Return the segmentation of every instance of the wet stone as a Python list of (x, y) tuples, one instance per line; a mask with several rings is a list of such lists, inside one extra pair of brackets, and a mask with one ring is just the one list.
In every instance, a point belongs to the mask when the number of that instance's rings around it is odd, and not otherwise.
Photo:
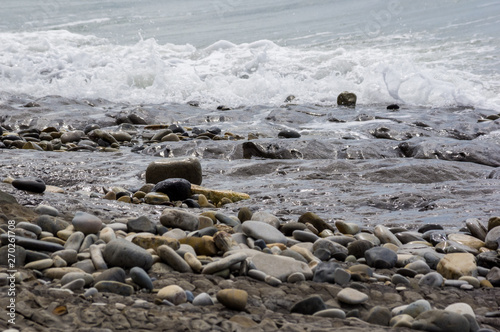
[(129, 296), (135, 293), (133, 287), (127, 284), (115, 281), (101, 281), (96, 283), (94, 287), (100, 292), (106, 292), (113, 293), (124, 296)]
[(191, 197), (192, 193), (191, 192), (191, 184), (188, 180), (181, 178), (171, 178), (158, 182), (152, 190), (154, 192), (160, 192), (165, 194), (173, 201), (181, 201)]
[(21, 178), (15, 179), (12, 183), (12, 184), (16, 189), (37, 193), (42, 193), (46, 190), (46, 186), (45, 182), (41, 179), (34, 177), (27, 177), (25, 178)]

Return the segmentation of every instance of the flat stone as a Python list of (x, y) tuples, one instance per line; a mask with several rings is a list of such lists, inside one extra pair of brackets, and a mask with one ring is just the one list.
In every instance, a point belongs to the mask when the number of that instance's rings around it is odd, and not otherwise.
[(262, 222), (249, 220), (242, 224), (242, 229), (245, 234), (255, 239), (261, 239), (268, 243), (281, 243), (286, 244), (287, 240), (285, 236), (278, 230), (274, 227), (266, 223)]
[(218, 291), (216, 295), (218, 301), (226, 307), (230, 309), (240, 311), (244, 310), (247, 304), (248, 297), (248, 293), (246, 291), (238, 289), (223, 289)]
[(166, 205), (170, 203), (170, 199), (168, 195), (161, 193), (154, 192), (150, 192), (145, 195), (144, 200), (146, 204), (157, 205)]
[(484, 227), (481, 223), (479, 219), (475, 218), (470, 218), (466, 220), (466, 226), (470, 233), (476, 238), (482, 241), (485, 241), (485, 239), (487, 232), (486, 227)]
[(153, 259), (151, 254), (144, 249), (124, 239), (119, 238), (108, 243), (104, 249), (103, 256), (108, 265), (121, 267), (127, 269), (138, 266), (147, 271), (153, 265)]
[(442, 310), (431, 310), (422, 313), (416, 317), (414, 322), (412, 324), (412, 329), (422, 330), (429, 331), (438, 331), (469, 332), (470, 328), (469, 322), (463, 315), (453, 312), (446, 311)]
[(85, 212), (77, 211), (74, 216), (72, 223), (76, 231), (79, 231), (86, 235), (89, 234), (96, 234), (100, 231), (102, 227), (102, 223), (101, 219), (95, 216)]
[(238, 201), (250, 199), (249, 195), (245, 193), (241, 193), (228, 190), (216, 190), (207, 188), (192, 184), (191, 188), (192, 194), (202, 194), (208, 199), (213, 202), (217, 205), (224, 201), (233, 202), (238, 202)]
[(174, 250), (178, 250), (180, 247), (180, 243), (177, 239), (169, 237), (150, 234), (145, 234), (143, 233), (135, 235), (132, 239), (132, 243), (133, 243), (145, 249), (153, 249), (156, 251), (159, 246), (166, 245)]
[(16, 228), (21, 228), (29, 231), (36, 235), (36, 237), (37, 239), (40, 235), (42, 231), (42, 228), (39, 226), (35, 224), (28, 222), (19, 222), (16, 224)]
[(187, 262), (178, 254), (170, 247), (166, 245), (163, 245), (157, 248), (157, 252), (161, 259), (175, 270), (179, 272), (193, 272), (191, 268)]
[[(65, 249), (62, 245), (55, 243), (27, 238), (15, 236), (16, 247), (19, 246), (23, 247), (24, 249), (36, 251), (44, 251), (53, 252)], [(9, 239), (7, 234), (0, 234), (0, 240), (3, 245), (10, 244)]]
[(475, 288), (480, 288), (480, 282), (477, 278), (470, 276), (463, 276), (458, 279), (464, 281), (465, 281), (469, 284), (473, 286)]
[(276, 216), (271, 213), (267, 211), (257, 211), (252, 214), (251, 220), (256, 221), (261, 221), (271, 225), (272, 226), (278, 229), (280, 226), (280, 220)]
[(312, 315), (318, 312), (326, 310), (327, 308), (322, 298), (318, 295), (314, 295), (309, 297), (294, 304), (291, 309), (291, 313), (297, 313), (305, 315)]
[(39, 260), (25, 264), (24, 268), (25, 267), (26, 269), (43, 270), (52, 267), (54, 262), (53, 259), (49, 258), (50, 259), (45, 259)]
[(455, 234), (450, 234), (448, 237), (449, 240), (454, 241), (475, 249), (478, 249), (485, 246), (484, 242), (472, 236), (464, 234), (457, 233)]
[(220, 260), (210, 263), (205, 266), (202, 271), (202, 274), (213, 274), (217, 272), (228, 268), (233, 265), (238, 263), (246, 259), (248, 255), (242, 252), (237, 252), (235, 253), (225, 257)]
[(115, 231), (112, 227), (106, 226), (99, 232), (99, 239), (105, 241), (103, 242), (108, 243), (116, 239), (116, 236)]
[(42, 179), (34, 177), (26, 177), (24, 178), (19, 178), (12, 181), (12, 186), (19, 190), (27, 191), (37, 193), (43, 193), (46, 189), (46, 185), (44, 181)]
[(296, 230), (293, 233), (293, 238), (301, 242), (309, 242), (314, 243), (315, 241), (319, 239), (319, 237), (311, 232), (308, 231)]
[(118, 267), (114, 267), (104, 271), (96, 276), (94, 279), (95, 283), (97, 283), (101, 281), (116, 281), (121, 283), (125, 283), (126, 279), (126, 274), (124, 270), (122, 268)]
[(152, 221), (147, 217), (145, 216), (141, 216), (141, 217), (134, 219), (128, 220), (127, 225), (128, 232), (133, 232), (138, 233), (145, 232), (155, 234), (156, 232), (156, 223)]
[(132, 286), (127, 284), (122, 283), (115, 281), (101, 281), (96, 283), (94, 287), (100, 292), (106, 292), (113, 293), (124, 296), (130, 296), (134, 294), (134, 290)]
[(63, 285), (61, 288), (64, 289), (68, 289), (73, 291), (82, 290), (86, 283), (84, 279), (82, 278), (78, 279), (76, 279)]
[(375, 246), (379, 246), (381, 243), (380, 239), (376, 236), (372, 234), (362, 232), (357, 234), (353, 237), (357, 240), (366, 240), (372, 243), (374, 247)]
[(417, 260), (417, 261), (410, 263), (405, 266), (406, 269), (409, 269), (414, 271), (419, 274), (426, 274), (430, 272), (431, 272), (431, 270), (427, 263), (425, 261), (421, 260)]
[(91, 257), (91, 259), (94, 265), (96, 270), (104, 270), (108, 268), (106, 263), (104, 260), (100, 246), (95, 245), (91, 245), (89, 249)]
[(321, 317), (334, 318), (345, 319), (346, 317), (346, 315), (344, 311), (340, 309), (326, 309), (324, 310), (317, 311), (312, 315), (315, 316)]
[(334, 227), (330, 225), (324, 220), (314, 213), (310, 212), (306, 212), (299, 217), (298, 222), (301, 223), (307, 224), (308, 223), (312, 224), (320, 234), (323, 230), (328, 229), (334, 231), (335, 231)]
[(43, 272), (45, 277), (49, 278), (50, 279), (61, 279), (65, 275), (71, 272), (74, 272), (85, 273), (84, 271), (78, 268), (72, 267), (62, 267), (60, 268), (51, 268), (47, 269)]
[(346, 285), (350, 280), (351, 278), (351, 274), (342, 268), (337, 268), (333, 273), (333, 277), (336, 283), (342, 286)]
[(477, 276), (477, 267), (475, 259), (475, 256), (469, 253), (452, 253), (444, 256), (440, 261), (437, 267), (437, 271), (445, 278), (450, 279), (457, 279), (463, 276)]
[(166, 159), (162, 159), (151, 162), (146, 169), (146, 182), (155, 184), (163, 180), (171, 178), (182, 178), (187, 180), (193, 184), (200, 185), (202, 182), (202, 170), (200, 161), (196, 158), (170, 158)]
[(404, 314), (393, 317), (390, 321), (389, 324), (389, 325), (396, 328), (399, 327), (411, 328), (414, 320), (414, 318), (409, 315), (402, 315)]
[(359, 304), (366, 302), (369, 298), (370, 297), (366, 294), (352, 288), (347, 287), (341, 290), (337, 295), (337, 299), (341, 302), (348, 304), (354, 305)]
[(405, 277), (402, 275), (398, 274), (394, 274), (391, 278), (391, 282), (395, 285), (410, 285), (410, 281)]
[(229, 226), (234, 227), (241, 225), (241, 222), (238, 221), (222, 213), (218, 212), (216, 214), (215, 212), (215, 217), (219, 222)]
[(84, 286), (88, 286), (92, 284), (94, 281), (94, 279), (92, 275), (84, 272), (72, 272), (65, 274), (61, 279), (61, 285), (64, 285), (78, 279), (83, 279), (85, 282)]
[(393, 251), (387, 248), (381, 247), (375, 247), (370, 249), (365, 252), (365, 257), (367, 264), (371, 267), (384, 269), (388, 269), (392, 268), (396, 265), (397, 259), (397, 254)]
[(173, 228), (179, 228), (184, 230), (193, 231), (198, 230), (199, 226), (199, 218), (195, 215), (185, 211), (170, 208), (166, 208), (162, 213), (160, 220), (161, 224), (166, 227)]
[(334, 241), (330, 240), (330, 238), (325, 238), (315, 241), (312, 248), (313, 252), (321, 248), (328, 250), (331, 254), (333, 258), (334, 257), (339, 254), (344, 256), (344, 258), (348, 256), (348, 251), (346, 247)]

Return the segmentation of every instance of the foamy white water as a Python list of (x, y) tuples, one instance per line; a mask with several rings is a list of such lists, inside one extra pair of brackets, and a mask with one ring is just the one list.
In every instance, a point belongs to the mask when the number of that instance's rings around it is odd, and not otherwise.
[(195, 99), (205, 106), (280, 105), (288, 95), (295, 94), (297, 103), (335, 105), (337, 94), (345, 90), (356, 93), (360, 104), (400, 103), (410, 105), (437, 107), (464, 106), (500, 110), (500, 4), (492, 1), (444, 1), (437, 4), (426, 0), (416, 4), (408, 0), (383, 2), (363, 1), (310, 1), (304, 4), (299, 1), (280, 1), (269, 4), (263, 1), (249, 3), (237, 0), (211, 1), (172, 1), (167, 3), (123, 1), (82, 2), (74, 0), (64, 4), (55, 1), (44, 6), (33, 0), (8, 1), (3, 16), (0, 37), (0, 90), (15, 94), (23, 93), (35, 96), (56, 95), (72, 98), (103, 98), (118, 102), (141, 103), (185, 103)]

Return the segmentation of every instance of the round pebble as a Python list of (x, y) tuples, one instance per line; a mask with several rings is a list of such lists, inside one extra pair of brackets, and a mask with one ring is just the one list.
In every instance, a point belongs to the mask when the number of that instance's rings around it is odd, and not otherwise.
[(352, 288), (343, 288), (337, 295), (337, 299), (341, 302), (348, 304), (354, 305), (359, 304), (366, 302), (369, 298), (370, 297), (366, 294)]
[(187, 296), (185, 292), (180, 286), (174, 285), (169, 285), (159, 290), (157, 297), (163, 300), (167, 300), (175, 305), (177, 305), (188, 302), (187, 301)]
[(248, 293), (246, 291), (238, 289), (224, 289), (219, 291), (218, 291), (216, 296), (218, 301), (226, 307), (230, 309), (240, 311), (244, 310), (247, 304), (248, 297)]

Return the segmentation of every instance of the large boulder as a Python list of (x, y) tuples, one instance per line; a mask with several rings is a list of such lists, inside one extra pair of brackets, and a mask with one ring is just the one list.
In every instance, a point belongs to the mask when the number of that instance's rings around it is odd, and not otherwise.
[(200, 161), (196, 158), (189, 157), (191, 158), (182, 158), (162, 159), (151, 162), (147, 168), (146, 173), (146, 182), (155, 184), (166, 179), (173, 178), (180, 178), (188, 180), (192, 184), (200, 185), (202, 182), (202, 170)]

